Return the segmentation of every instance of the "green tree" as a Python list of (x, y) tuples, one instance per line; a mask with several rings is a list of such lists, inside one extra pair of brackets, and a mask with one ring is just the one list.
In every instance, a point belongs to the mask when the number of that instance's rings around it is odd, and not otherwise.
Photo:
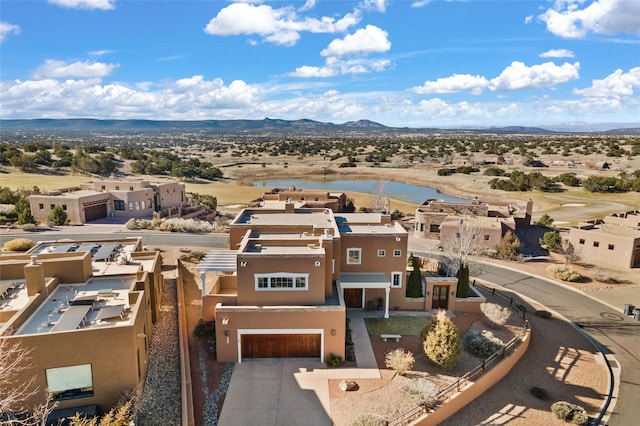
[(539, 225), (544, 227), (547, 228), (551, 227), (554, 221), (554, 219), (549, 216), (549, 215), (545, 213), (537, 222)]
[(65, 225), (68, 221), (68, 217), (66, 213), (62, 207), (57, 204), (52, 210), (48, 216), (48, 221), (52, 223), (57, 226)]
[(17, 214), (17, 224), (22, 225), (28, 223), (37, 223), (32, 215), (28, 198), (22, 196), (14, 205), (14, 210)]
[(560, 233), (556, 230), (552, 230), (544, 233), (543, 237), (539, 239), (539, 244), (544, 247), (545, 247), (550, 251), (556, 252), (561, 245), (562, 241)]
[(407, 262), (409, 266), (413, 268), (409, 275), (407, 283), (406, 294), (407, 297), (416, 298), (423, 297), (422, 288), (422, 278), (420, 268), (420, 263), (418, 258), (413, 256), (413, 253), (410, 253), (409, 257)]
[(431, 322), (430, 327), (422, 344), (424, 352), (428, 359), (434, 363), (446, 369), (450, 369), (455, 365), (462, 355), (463, 350), (460, 333), (455, 326), (444, 310), (439, 310)]
[(464, 298), (469, 297), (470, 293), (470, 278), (469, 265), (465, 264), (462, 264), (459, 269), (456, 275), (458, 279), (457, 286), (457, 297)]

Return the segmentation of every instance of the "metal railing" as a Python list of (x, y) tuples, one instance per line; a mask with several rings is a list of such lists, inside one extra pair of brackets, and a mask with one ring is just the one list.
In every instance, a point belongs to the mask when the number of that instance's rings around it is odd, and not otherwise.
[[(522, 341), (528, 332), (529, 326), (526, 309), (523, 305), (515, 302), (514, 298), (499, 291), (475, 282), (472, 283), (476, 287), (509, 304), (512, 310), (522, 314), (524, 323), (519, 333), (510, 340), (501, 348), (492, 354), (480, 364), (456, 380), (438, 393), (436, 397), (437, 405), (441, 405), (445, 401), (452, 395), (458, 392), (467, 385), (471, 383), (512, 352)], [(389, 426), (399, 426), (406, 425), (428, 412), (426, 407), (418, 406), (402, 414), (388, 423)]]

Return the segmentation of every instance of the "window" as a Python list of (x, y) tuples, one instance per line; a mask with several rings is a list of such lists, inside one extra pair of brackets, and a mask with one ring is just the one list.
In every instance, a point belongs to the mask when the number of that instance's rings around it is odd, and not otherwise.
[(92, 370), (90, 364), (80, 365), (65, 367), (46, 369), (47, 390), (52, 394), (54, 400), (63, 400), (93, 396), (93, 391)]
[(134, 203), (131, 201), (130, 200), (128, 204), (129, 206), (129, 210), (132, 211), (134, 210)]
[(125, 202), (122, 200), (114, 200), (114, 209), (117, 210), (125, 210)]
[(382, 250), (378, 250), (377, 253), (378, 257), (385, 257), (386, 255), (386, 251), (381, 249)]
[(585, 243), (585, 239), (579, 239), (579, 243), (580, 245), (584, 245)]
[(140, 203), (141, 202), (137, 201), (135, 203), (135, 210), (140, 210)]
[(608, 250), (614, 250), (615, 246), (614, 244), (608, 244)]
[(594, 241), (593, 243), (593, 247), (599, 247), (599, 243), (598, 241)]
[(133, 186), (130, 186), (129, 189), (131, 191), (135, 190), (134, 189)]
[(394, 288), (401, 288), (402, 286), (402, 272), (392, 272), (392, 278), (391, 287)]
[(143, 200), (139, 203), (141, 203), (141, 209), (144, 210), (146, 209), (146, 205), (144, 200)]
[(256, 290), (307, 290), (308, 274), (277, 273), (275, 274), (267, 274), (255, 275), (255, 280)]
[(68, 205), (64, 204), (63, 203), (62, 208), (65, 212), (67, 210), (67, 206)]
[(39, 204), (39, 209), (44, 209), (44, 204), (42, 203)]
[(116, 185), (115, 188), (117, 190), (121, 189), (120, 188), (120, 187)]
[(104, 186), (103, 184), (101, 187), (102, 190), (105, 190), (106, 188), (105, 184)]
[(489, 241), (490, 237), (490, 235), (485, 235), (483, 236), (484, 240), (485, 241)]
[(55, 208), (55, 204), (51, 204), (50, 207), (51, 211), (52, 210)]
[(361, 249), (359, 248), (350, 248), (348, 249), (347, 250), (347, 264), (360, 264), (361, 262)]
[(429, 232), (432, 233), (439, 233), (440, 229), (440, 225), (438, 224), (430, 224)]
[(396, 257), (400, 257), (402, 255), (402, 251), (398, 249), (397, 249), (393, 251), (393, 256)]

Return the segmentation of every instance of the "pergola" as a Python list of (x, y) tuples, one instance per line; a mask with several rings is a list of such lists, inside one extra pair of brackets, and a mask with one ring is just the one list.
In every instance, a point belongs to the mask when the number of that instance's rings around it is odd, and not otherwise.
[(200, 276), (202, 285), (202, 295), (206, 296), (206, 272), (237, 272), (237, 250), (210, 250), (195, 268), (196, 270), (200, 272)]

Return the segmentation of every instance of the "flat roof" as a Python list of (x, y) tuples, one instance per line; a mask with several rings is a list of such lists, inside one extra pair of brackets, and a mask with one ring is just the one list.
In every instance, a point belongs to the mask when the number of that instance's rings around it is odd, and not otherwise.
[[(71, 284), (60, 284), (22, 325), (15, 333), (15, 335), (25, 335), (45, 333), (64, 332), (82, 329), (92, 329), (100, 327), (109, 327), (131, 325), (134, 314), (129, 313), (129, 293), (136, 280), (135, 276), (103, 277), (93, 277), (85, 283)], [(105, 314), (100, 314), (103, 309), (112, 310), (117, 305), (123, 305), (123, 316), (105, 318)]]
[(632, 239), (640, 238), (640, 230), (625, 226), (621, 225), (608, 223), (599, 224), (592, 228), (573, 228), (573, 229), (595, 233), (607, 234), (631, 238)]
[(27, 294), (25, 279), (4, 279), (0, 281), (0, 312), (7, 311), (17, 311), (21, 309), (29, 303), (29, 298)]
[(101, 194), (105, 196), (105, 198), (110, 198), (109, 193), (92, 190), (82, 189), (75, 190), (66, 192), (62, 192), (59, 194), (32, 194), (36, 197), (50, 197), (63, 198), (78, 199), (84, 197), (96, 195), (101, 195)]
[(274, 242), (250, 241), (246, 246), (242, 253), (257, 253), (269, 255), (317, 255), (324, 254), (324, 249), (318, 244), (297, 244), (293, 245), (289, 244), (281, 244)]
[(408, 234), (406, 230), (400, 224), (393, 222), (395, 223), (379, 224), (361, 224), (343, 223), (339, 225), (339, 230), (341, 234), (346, 233), (352, 234), (373, 235), (387, 235)]
[(315, 228), (333, 228), (335, 222), (334, 217), (330, 209), (300, 209), (293, 212), (287, 212), (280, 210), (276, 211), (263, 209), (245, 209), (237, 216), (232, 225), (242, 224), (245, 225), (271, 226), (283, 225), (296, 226), (312, 226)]

